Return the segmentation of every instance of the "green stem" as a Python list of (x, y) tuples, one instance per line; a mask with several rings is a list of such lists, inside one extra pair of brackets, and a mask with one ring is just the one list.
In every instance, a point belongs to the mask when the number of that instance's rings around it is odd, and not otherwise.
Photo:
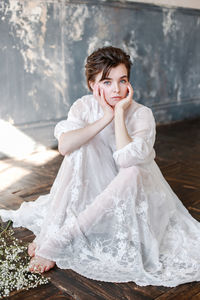
[(7, 225), (5, 229), (1, 232), (0, 231), (0, 236), (5, 232), (8, 230), (12, 223), (12, 221), (10, 220)]

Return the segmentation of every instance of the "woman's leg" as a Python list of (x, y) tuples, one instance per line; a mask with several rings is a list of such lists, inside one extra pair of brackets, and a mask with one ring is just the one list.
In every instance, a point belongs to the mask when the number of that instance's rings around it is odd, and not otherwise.
[(59, 248), (66, 249), (67, 245), (73, 238), (77, 237), (84, 232), (91, 228), (108, 210), (113, 209), (117, 204), (114, 202), (115, 198), (114, 194), (121, 195), (129, 185), (130, 180), (134, 174), (134, 176), (138, 176), (136, 168), (127, 168), (125, 169), (121, 169), (118, 174), (111, 182), (103, 192), (97, 196), (95, 200), (74, 219), (74, 222), (70, 222), (70, 224), (65, 223), (52, 237), (44, 238), (45, 242), (36, 250), (36, 256), (31, 259), (30, 266), (30, 271), (34, 272), (35, 269), (43, 272), (48, 270), (54, 267), (55, 262), (50, 259), (44, 257), (59, 257)]
[(28, 245), (28, 253), (30, 257), (34, 257), (35, 255), (35, 250), (37, 246), (35, 242), (34, 241)]

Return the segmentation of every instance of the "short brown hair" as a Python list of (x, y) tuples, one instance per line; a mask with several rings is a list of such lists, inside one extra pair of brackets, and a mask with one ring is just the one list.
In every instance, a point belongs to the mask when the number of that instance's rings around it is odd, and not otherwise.
[(120, 64), (124, 64), (125, 65), (127, 70), (128, 79), (129, 81), (130, 75), (130, 70), (132, 63), (129, 55), (125, 53), (122, 49), (110, 46), (106, 47), (100, 48), (95, 51), (89, 56), (88, 56), (85, 67), (85, 73), (89, 90), (92, 91), (92, 89), (89, 82), (94, 82), (95, 80), (96, 75), (102, 71), (103, 71), (101, 80), (102, 80), (107, 77), (109, 73), (111, 68), (116, 67)]

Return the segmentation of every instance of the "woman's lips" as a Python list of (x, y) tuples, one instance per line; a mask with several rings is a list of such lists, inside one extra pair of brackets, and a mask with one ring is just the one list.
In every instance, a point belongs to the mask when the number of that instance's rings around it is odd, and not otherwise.
[(121, 97), (119, 96), (115, 96), (117, 97), (110, 97), (114, 100), (121, 100)]

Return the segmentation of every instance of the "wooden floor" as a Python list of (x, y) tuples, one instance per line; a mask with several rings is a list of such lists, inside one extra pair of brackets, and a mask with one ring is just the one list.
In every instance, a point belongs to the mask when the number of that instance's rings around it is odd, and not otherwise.
[[(28, 291), (23, 291), (13, 292), (9, 299), (27, 299), (65, 299), (88, 300), (126, 300), (175, 299), (182, 300), (200, 299), (200, 282), (195, 282), (181, 285), (174, 288), (168, 288), (160, 286), (154, 286), (140, 287), (133, 282), (116, 284), (90, 280), (82, 276), (71, 270), (62, 270), (55, 268), (46, 274), (51, 278), (51, 283)], [(157, 127), (157, 136), (155, 148), (157, 155), (156, 160), (162, 172), (172, 188), (187, 208), (193, 217), (200, 221), (200, 120), (196, 120), (178, 123), (171, 125)], [(0, 184), (1, 182), (0, 205), (1, 208), (17, 208), (24, 201), (28, 201), (35, 200), (39, 195), (48, 193), (61, 162), (62, 158), (55, 149), (42, 152), (30, 155), (25, 160), (5, 159), (0, 161)], [(25, 241), (30, 241), (34, 238), (31, 232), (22, 228), (15, 229), (16, 236)]]

